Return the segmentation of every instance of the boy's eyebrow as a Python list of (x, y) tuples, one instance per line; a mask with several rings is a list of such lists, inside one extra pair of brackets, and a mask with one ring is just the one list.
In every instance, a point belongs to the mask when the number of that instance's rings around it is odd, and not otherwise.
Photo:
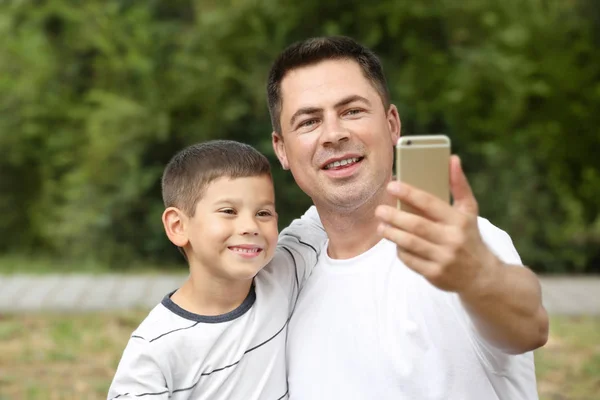
[(227, 197), (222, 197), (224, 198), (220, 198), (214, 203), (217, 204), (236, 204), (240, 203), (240, 199), (233, 198)]
[[(234, 205), (239, 203), (242, 202), (239, 198), (235, 198), (225, 197), (226, 198), (221, 198), (216, 201), (216, 204), (223, 204), (221, 203), (230, 204), (234, 204)], [(260, 203), (262, 205), (266, 205), (275, 206), (275, 202), (271, 200), (267, 200)]]
[[(337, 102), (334, 106), (336, 109), (344, 106), (356, 101), (365, 103), (367, 106), (371, 106), (371, 102), (366, 98), (362, 96), (358, 95), (351, 95), (344, 98)], [(292, 116), (289, 124), (293, 126), (297, 118), (303, 115), (315, 114), (323, 111), (323, 108), (313, 107), (302, 107), (295, 112)]]
[(273, 206), (274, 208), (275, 204), (274, 201), (268, 200), (265, 201), (259, 204), (264, 205)]

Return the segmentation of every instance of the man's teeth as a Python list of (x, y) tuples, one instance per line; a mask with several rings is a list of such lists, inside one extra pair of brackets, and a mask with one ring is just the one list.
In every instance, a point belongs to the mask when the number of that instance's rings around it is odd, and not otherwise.
[(328, 169), (343, 166), (350, 164), (356, 163), (359, 159), (360, 158), (348, 158), (350, 159), (339, 160), (341, 161), (336, 161), (327, 165), (326, 165), (325, 169)]
[(260, 249), (258, 248), (246, 248), (232, 247), (231, 249), (234, 251), (244, 253), (256, 253), (260, 251)]

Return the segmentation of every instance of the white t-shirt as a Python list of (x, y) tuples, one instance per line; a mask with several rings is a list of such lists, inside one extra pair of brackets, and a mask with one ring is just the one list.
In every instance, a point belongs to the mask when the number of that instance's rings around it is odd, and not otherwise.
[(273, 261), (256, 275), (252, 289), (242, 305), (227, 314), (216, 316), (202, 316), (185, 311), (172, 301), (169, 294), (149, 314), (132, 335), (124, 352), (108, 394), (108, 399), (180, 399), (276, 400), (289, 398), (286, 379), (285, 346), (288, 321), (296, 301), (299, 290), (317, 261), (318, 254), (324, 246), (326, 237), (323, 227), (314, 225), (308, 214), (317, 212), (311, 208), (304, 216), (282, 231)]
[[(533, 354), (509, 355), (490, 345), (476, 331), (457, 294), (439, 290), (418, 274), (409, 269), (398, 259), (395, 244), (382, 239), (377, 245), (355, 258), (344, 260), (330, 259), (325, 251), (301, 292), (288, 332), (288, 380), (291, 400), (352, 399), (403, 400), (529, 400), (538, 399), (534, 366)], [(486, 220), (479, 218), (479, 227), (485, 242), (504, 262), (521, 265), (521, 261), (509, 236)]]

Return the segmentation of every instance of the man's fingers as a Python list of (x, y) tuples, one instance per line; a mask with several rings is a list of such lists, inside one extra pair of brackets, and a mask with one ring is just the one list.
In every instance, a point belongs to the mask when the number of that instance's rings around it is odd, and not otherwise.
[(454, 211), (450, 205), (437, 197), (425, 191), (416, 188), (410, 185), (396, 181), (391, 181), (387, 187), (389, 193), (396, 197), (402, 202), (407, 204), (418, 210), (424, 216), (434, 221), (449, 221), (452, 217)]
[(464, 213), (478, 216), (478, 205), (468, 181), (461, 166), (460, 158), (454, 154), (450, 160), (450, 182), (451, 192), (454, 199), (454, 207)]
[(431, 220), (449, 223), (459, 222), (462, 218), (461, 214), (469, 214), (474, 216), (478, 216), (478, 205), (468, 181), (462, 169), (459, 156), (453, 155), (450, 159), (450, 187), (454, 202), (453, 207), (442, 200), (427, 192), (407, 184), (396, 181), (391, 181), (387, 188), (388, 192), (403, 202), (415, 208), (424, 216)]
[(436, 255), (440, 254), (438, 247), (434, 244), (410, 233), (393, 227), (389, 225), (382, 223), (378, 229), (380, 235), (385, 238), (395, 243), (400, 251), (409, 252), (425, 260), (431, 261), (435, 261)]
[(393, 227), (409, 233), (433, 243), (440, 244), (447, 242), (444, 231), (444, 227), (421, 216), (406, 212), (400, 211), (393, 207), (385, 205), (379, 205), (374, 214), (384, 223)]
[(397, 253), (399, 259), (409, 268), (421, 275), (425, 277), (431, 275), (435, 269), (435, 265), (432, 261), (425, 260), (414, 254), (410, 252), (398, 248)]

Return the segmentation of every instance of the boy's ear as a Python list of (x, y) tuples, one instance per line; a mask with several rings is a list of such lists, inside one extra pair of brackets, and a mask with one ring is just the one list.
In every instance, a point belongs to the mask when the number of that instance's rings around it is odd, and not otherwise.
[(173, 244), (181, 248), (188, 244), (188, 239), (185, 227), (185, 223), (187, 219), (184, 213), (176, 207), (169, 207), (162, 213), (162, 221), (167, 236)]

